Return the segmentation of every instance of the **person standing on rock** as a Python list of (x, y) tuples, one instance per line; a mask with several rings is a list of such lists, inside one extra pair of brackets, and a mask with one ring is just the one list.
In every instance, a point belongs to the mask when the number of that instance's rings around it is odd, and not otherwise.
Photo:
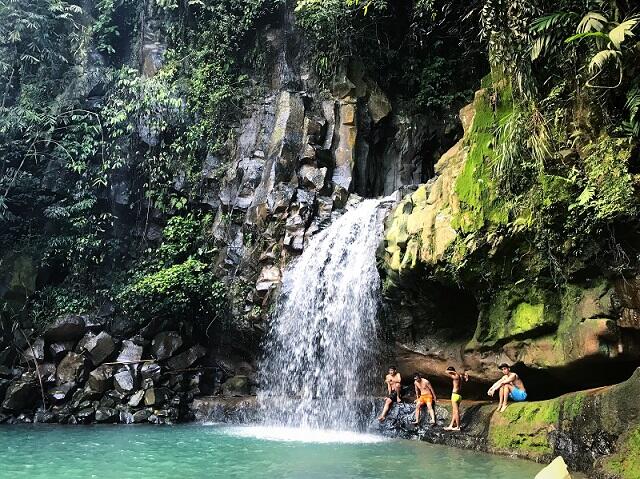
[(527, 394), (523, 382), (516, 373), (512, 372), (510, 366), (504, 363), (499, 366), (504, 376), (494, 384), (491, 387), (488, 391), (488, 395), (492, 397), (496, 390), (499, 390), (499, 400), (498, 411), (503, 413), (506, 408), (508, 399), (509, 397), (515, 402), (525, 401), (527, 398)]
[(465, 370), (462, 374), (457, 373), (453, 366), (449, 366), (446, 371), (446, 373), (452, 380), (452, 393), (451, 397), (452, 411), (452, 416), (450, 425), (443, 430), (454, 431), (460, 431), (460, 418), (459, 405), (462, 399), (461, 390), (462, 392), (462, 386), (461, 381), (468, 381), (468, 374)]
[(395, 366), (389, 366), (388, 373), (385, 378), (385, 382), (387, 386), (388, 392), (382, 413), (378, 419), (382, 423), (385, 419), (390, 409), (394, 402), (401, 403), (401, 376)]
[(416, 425), (420, 423), (420, 412), (423, 406), (426, 405), (431, 419), (431, 425), (436, 423), (433, 406), (437, 400), (435, 392), (432, 387), (430, 382), (426, 379), (422, 377), (420, 373), (416, 372), (413, 377), (416, 396), (416, 416), (413, 424)]

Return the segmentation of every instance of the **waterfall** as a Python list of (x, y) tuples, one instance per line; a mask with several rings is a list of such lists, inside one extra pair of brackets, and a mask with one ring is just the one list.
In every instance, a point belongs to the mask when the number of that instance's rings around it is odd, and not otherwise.
[(358, 425), (357, 400), (371, 395), (377, 384), (372, 376), (375, 372), (377, 345), (377, 316), (380, 299), (380, 279), (376, 265), (376, 250), (381, 238), (384, 200), (369, 199), (347, 212), (309, 242), (303, 253), (284, 273), (282, 287), (264, 344), (264, 354), (259, 366), (259, 377), (261, 389), (257, 395), (265, 424), (315, 428), (356, 430)]

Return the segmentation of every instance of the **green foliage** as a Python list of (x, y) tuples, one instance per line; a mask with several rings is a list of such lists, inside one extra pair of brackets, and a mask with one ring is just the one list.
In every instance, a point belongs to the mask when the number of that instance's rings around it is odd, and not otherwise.
[(226, 309), (226, 291), (224, 285), (216, 280), (206, 264), (191, 258), (184, 262), (141, 277), (123, 290), (118, 298), (125, 313), (141, 321), (157, 318), (175, 318), (186, 319), (206, 328), (211, 322), (221, 319)]

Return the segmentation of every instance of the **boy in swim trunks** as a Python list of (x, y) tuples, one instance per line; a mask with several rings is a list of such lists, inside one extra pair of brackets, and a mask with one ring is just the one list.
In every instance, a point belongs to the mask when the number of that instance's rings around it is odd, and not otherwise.
[(450, 366), (446, 369), (446, 373), (452, 380), (452, 393), (451, 397), (452, 411), (452, 417), (450, 425), (443, 430), (454, 431), (460, 431), (460, 418), (459, 405), (462, 399), (461, 393), (462, 387), (461, 381), (468, 381), (468, 374), (466, 371), (462, 374), (457, 373), (454, 367)]
[(436, 423), (433, 405), (437, 400), (436, 395), (429, 381), (423, 378), (420, 373), (417, 372), (413, 374), (416, 397), (416, 417), (413, 423), (415, 425), (419, 424), (420, 420), (420, 412), (423, 406), (426, 405), (431, 419), (431, 425)]
[(499, 399), (500, 399), (497, 411), (501, 413), (506, 409), (508, 398), (510, 398), (515, 402), (525, 401), (527, 398), (527, 394), (523, 382), (516, 373), (511, 372), (510, 366), (504, 363), (499, 366), (504, 376), (494, 384), (488, 391), (488, 396), (493, 396), (496, 390), (499, 390)]
[(388, 373), (385, 378), (385, 382), (389, 393), (385, 399), (385, 404), (382, 413), (378, 419), (380, 422), (384, 421), (389, 410), (394, 402), (401, 403), (401, 376), (395, 366), (389, 366)]

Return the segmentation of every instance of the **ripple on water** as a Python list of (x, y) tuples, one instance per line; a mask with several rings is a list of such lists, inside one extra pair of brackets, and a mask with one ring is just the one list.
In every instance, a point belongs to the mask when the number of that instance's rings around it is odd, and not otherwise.
[(368, 444), (384, 442), (388, 440), (387, 438), (375, 435), (348, 431), (324, 430), (300, 428), (257, 426), (239, 426), (235, 427), (225, 427), (221, 431), (231, 436), (247, 438), (252, 438), (272, 441), (287, 442), (315, 443), (326, 444), (335, 443), (358, 444)]

